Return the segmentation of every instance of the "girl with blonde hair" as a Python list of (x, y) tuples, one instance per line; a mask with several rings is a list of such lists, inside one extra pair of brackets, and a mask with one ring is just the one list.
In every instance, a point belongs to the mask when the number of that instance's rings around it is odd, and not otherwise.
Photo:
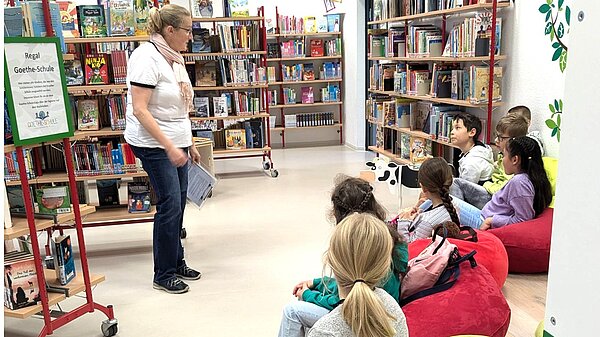
[(377, 287), (388, 275), (391, 262), (391, 254), (393, 247), (393, 241), (385, 224), (373, 215), (364, 213), (355, 213), (348, 216), (336, 226), (330, 241), (330, 246), (325, 259), (326, 264), (329, 265), (337, 281), (340, 298), (343, 302), (328, 314), (315, 323), (307, 336), (312, 337), (333, 336), (344, 337), (408, 337), (408, 330), (405, 317), (398, 303), (394, 298), (382, 289)]

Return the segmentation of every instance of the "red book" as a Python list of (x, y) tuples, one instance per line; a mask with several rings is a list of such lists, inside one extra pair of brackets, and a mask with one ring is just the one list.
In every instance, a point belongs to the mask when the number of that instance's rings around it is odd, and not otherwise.
[(86, 85), (109, 84), (108, 65), (108, 59), (109, 59), (107, 54), (87, 54), (85, 58), (85, 81)]
[(324, 56), (324, 51), (323, 40), (319, 40), (321, 39), (317, 40), (311, 40), (310, 44), (311, 50), (311, 56), (313, 57), (317, 57)]
[(311, 87), (303, 87), (301, 88), (302, 96), (302, 103), (305, 104), (310, 104), (314, 103), (314, 97), (313, 88)]

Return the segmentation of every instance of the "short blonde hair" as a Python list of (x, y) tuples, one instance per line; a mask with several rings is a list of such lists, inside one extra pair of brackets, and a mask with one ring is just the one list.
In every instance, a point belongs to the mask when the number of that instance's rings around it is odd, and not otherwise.
[(525, 118), (528, 124), (531, 122), (531, 112), (529, 108), (523, 105), (519, 105), (521, 106), (517, 106), (510, 108), (507, 114), (515, 114), (521, 116)]
[(168, 4), (159, 9), (153, 7), (149, 12), (149, 17), (147, 29), (149, 34), (157, 33), (162, 35), (163, 29), (169, 26), (180, 28), (184, 18), (187, 17), (191, 17), (190, 12), (185, 8), (181, 6), (173, 4)]
[(501, 117), (496, 126), (496, 131), (500, 134), (505, 134), (510, 137), (519, 137), (527, 135), (528, 131), (528, 122), (525, 117), (517, 113), (510, 113), (502, 117)]
[(387, 312), (381, 301), (373, 291), (375, 286), (382, 284), (389, 273), (393, 246), (392, 239), (384, 222), (369, 213), (353, 213), (340, 222), (336, 227), (330, 241), (330, 246), (325, 258), (337, 280), (338, 286), (350, 290), (342, 306), (342, 315), (344, 319), (350, 326), (355, 336), (386, 337), (391, 337), (395, 335), (395, 330), (392, 322), (395, 318)]

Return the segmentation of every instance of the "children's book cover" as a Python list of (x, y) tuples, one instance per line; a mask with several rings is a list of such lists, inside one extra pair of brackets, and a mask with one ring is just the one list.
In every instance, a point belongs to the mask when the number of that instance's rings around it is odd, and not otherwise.
[(314, 96), (313, 87), (303, 87), (301, 88), (302, 98), (302, 103), (305, 104), (310, 104), (314, 103)]
[(135, 33), (135, 35), (148, 35), (147, 28), (148, 21), (149, 17), (149, 6), (147, 0), (133, 0), (134, 8)]
[(250, 16), (249, 5), (249, 0), (228, 0), (228, 1), (230, 8), (230, 12), (232, 17), (246, 17)]
[(99, 109), (97, 100), (89, 99), (82, 99), (77, 102), (78, 120), (78, 130), (99, 130)]
[(79, 37), (79, 32), (77, 14), (77, 7), (75, 3), (71, 1), (58, 1), (60, 12), (63, 34), (66, 37)]
[(79, 14), (79, 22), (81, 30), (83, 37), (103, 37), (107, 36), (107, 30), (106, 23), (105, 12), (103, 7), (99, 5), (84, 5), (78, 6)]
[(419, 164), (426, 160), (428, 156), (427, 149), (428, 151), (427, 145), (427, 141), (425, 138), (417, 137), (410, 137), (410, 161), (414, 164)]
[(326, 16), (328, 17), (327, 18), (328, 32), (339, 32), (340, 30), (340, 15), (338, 14), (330, 14)]
[(23, 35), (23, 13), (21, 7), (4, 7), (4, 36), (14, 37)]
[(70, 213), (71, 211), (69, 190), (67, 186), (57, 186), (53, 187), (44, 187), (40, 189), (36, 190), (36, 200), (38, 204), (39, 208), (39, 213), (44, 214), (57, 214)]
[(190, 5), (191, 13), (193, 18), (208, 18), (213, 17), (214, 10), (213, 9), (213, 0), (190, 0)]
[(128, 213), (145, 213), (150, 212), (151, 207), (150, 194), (150, 189), (149, 185), (145, 182), (130, 182), (127, 184), (128, 194)]
[(108, 67), (108, 54), (88, 54), (85, 58), (85, 73), (86, 85), (109, 84)]
[(5, 306), (12, 310), (34, 305), (40, 300), (39, 288), (38, 284), (34, 257), (30, 256), (13, 262), (5, 262), (4, 267), (4, 280), (5, 302)]
[(229, 129), (225, 130), (226, 140), (226, 148), (229, 150), (237, 150), (246, 148), (246, 137), (245, 130), (241, 129)]
[(305, 65), (304, 63), (303, 79), (304, 81), (308, 81), (315, 80), (315, 78), (314, 65), (311, 63), (306, 63)]
[(70, 234), (65, 236), (59, 236), (54, 239), (54, 260), (55, 268), (57, 279), (61, 285), (66, 285), (76, 276), (74, 259), (73, 255)]
[(134, 29), (135, 25), (134, 14), (132, 3), (128, 0), (112, 0), (109, 2), (110, 6), (110, 36), (130, 36), (134, 35)]
[(216, 96), (218, 97), (213, 97), (213, 106), (214, 116), (217, 117), (227, 117), (228, 115), (227, 97), (225, 96)]
[(83, 85), (85, 80), (84, 79), (84, 75), (80, 60), (64, 60), (64, 67), (66, 78), (67, 86), (79, 85)]
[(217, 86), (217, 79), (216, 66), (215, 61), (196, 61), (195, 68), (196, 86)]
[(315, 17), (313, 16), (307, 16), (305, 17), (304, 18), (304, 33), (317, 33), (317, 22)]
[(194, 99), (195, 113), (195, 117), (209, 117), (209, 97), (195, 97)]

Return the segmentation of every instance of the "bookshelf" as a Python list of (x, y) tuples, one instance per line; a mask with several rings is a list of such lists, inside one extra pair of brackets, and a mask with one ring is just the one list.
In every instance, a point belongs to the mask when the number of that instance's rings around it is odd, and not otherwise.
[[(367, 117), (366, 140), (369, 150), (386, 157), (400, 164), (419, 165), (411, 160), (412, 141), (421, 139), (432, 152), (428, 154), (446, 157), (451, 163), (460, 151), (457, 147), (448, 142), (452, 116), (457, 113), (464, 112), (483, 117), (482, 133), (484, 142), (489, 143), (491, 135), (493, 111), (501, 106), (502, 68), (498, 63), (508, 59), (508, 55), (501, 53), (501, 44), (495, 39), (501, 36), (501, 21), (498, 17), (498, 11), (511, 5), (508, 1), (494, 0), (484, 3), (468, 4), (476, 1), (455, 2), (457, 8), (443, 8), (452, 5), (447, 2), (427, 3), (435, 9), (425, 13), (415, 2), (403, 3), (399, 8), (387, 7), (378, 12), (374, 7), (372, 0), (367, 2), (366, 13), (368, 30), (367, 35)], [(425, 117), (422, 121), (427, 132), (414, 125), (413, 115)], [(486, 31), (476, 25), (486, 25)], [(406, 118), (410, 110), (410, 123)], [(445, 92), (439, 91), (443, 84)], [(393, 123), (389, 118), (393, 114)]]
[[(343, 43), (342, 14), (319, 17), (304, 17), (301, 22), (298, 18), (281, 15), (276, 6), (276, 26), (274, 31), (266, 36), (269, 42), (267, 61), (269, 65), (269, 102), (276, 124), (269, 131), (279, 133), (283, 149), (297, 140), (322, 139), (323, 144), (339, 140), (339, 144), (343, 144), (343, 54)], [(298, 145), (313, 145), (321, 142), (313, 141), (311, 142), (294, 142)], [(298, 135), (286, 138), (290, 132)], [(331, 24), (336, 20), (336, 25)]]
[[(10, 240), (25, 235), (29, 235), (29, 228), (26, 218), (19, 218), (13, 217), (13, 226), (10, 228), (5, 228), (4, 233), (4, 240)], [(52, 227), (58, 224), (70, 222), (74, 220), (75, 216), (73, 212), (65, 214), (60, 214), (56, 215), (55, 219), (35, 219), (35, 226), (37, 231), (41, 231)], [(83, 205), (80, 204), (79, 207), (81, 216), (92, 214), (96, 211), (95, 206)]]

